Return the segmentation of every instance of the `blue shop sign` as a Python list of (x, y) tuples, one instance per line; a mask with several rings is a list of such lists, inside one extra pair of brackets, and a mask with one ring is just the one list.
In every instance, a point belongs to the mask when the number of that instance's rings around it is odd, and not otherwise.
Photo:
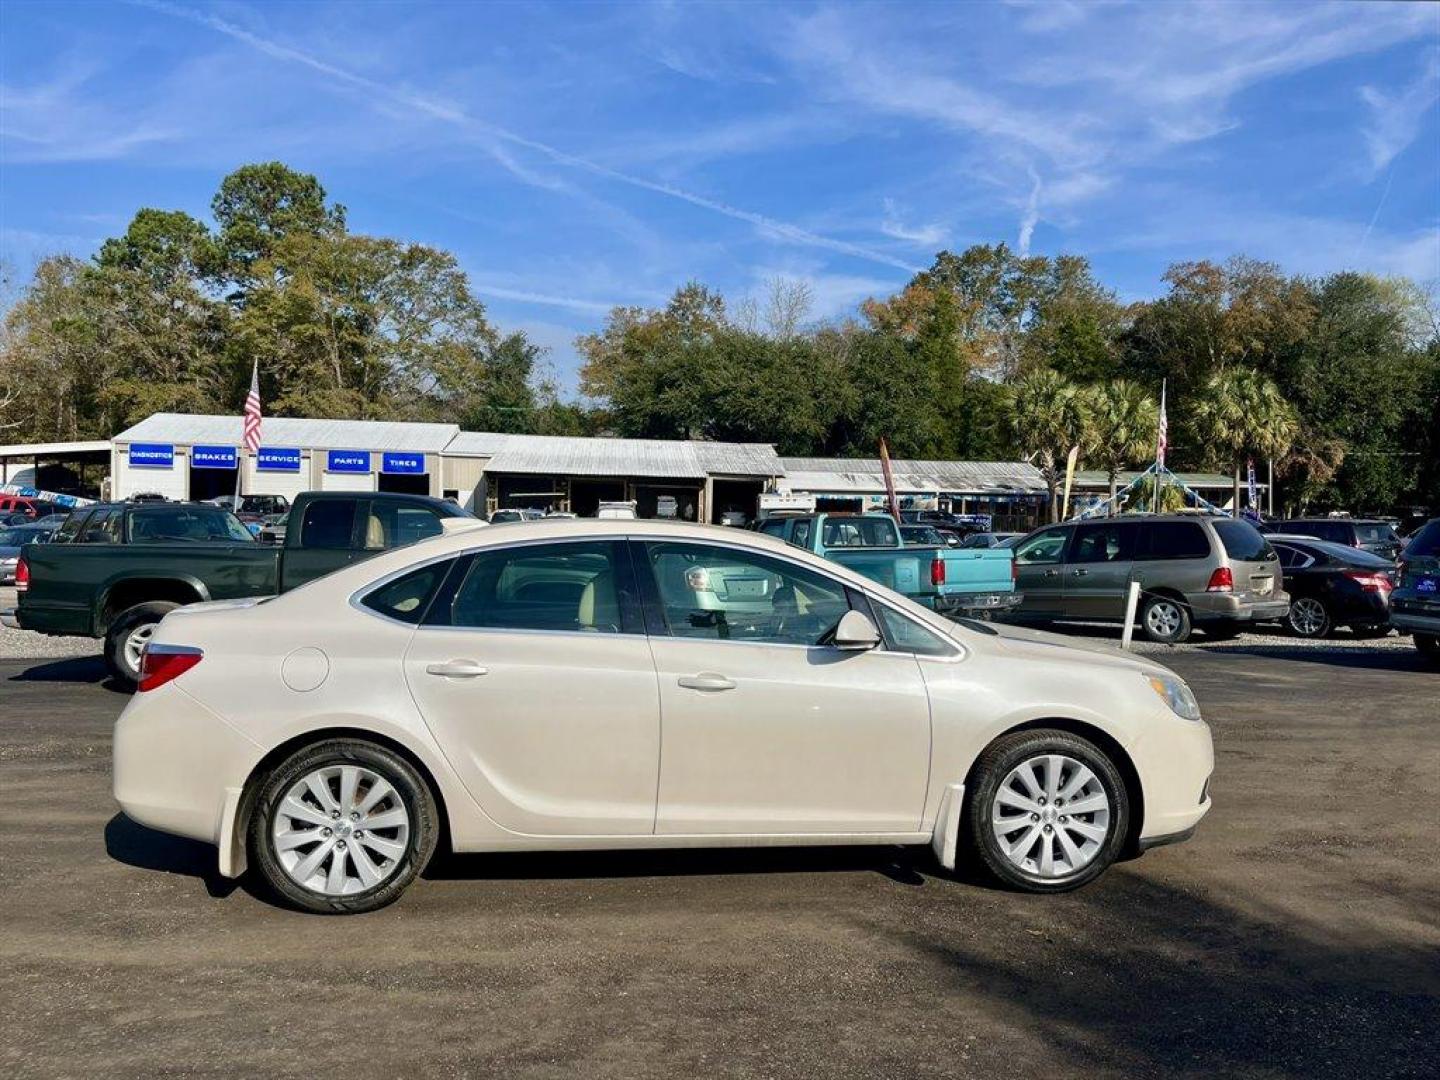
[(366, 451), (348, 450), (329, 450), (327, 454), (327, 471), (334, 473), (356, 473), (367, 474), (372, 471), (370, 453)]
[(128, 446), (128, 462), (131, 467), (137, 467), (169, 469), (173, 467), (174, 459), (174, 444), (133, 443)]
[(302, 453), (300, 448), (287, 448), (261, 447), (257, 452), (256, 465), (257, 471), (274, 472), (300, 472), (302, 461)]
[(232, 446), (204, 446), (196, 445), (191, 448), (191, 468), (237, 469), (238, 465), (237, 449)]
[(382, 472), (394, 474), (424, 474), (426, 471), (423, 453), (384, 452), (382, 456)]

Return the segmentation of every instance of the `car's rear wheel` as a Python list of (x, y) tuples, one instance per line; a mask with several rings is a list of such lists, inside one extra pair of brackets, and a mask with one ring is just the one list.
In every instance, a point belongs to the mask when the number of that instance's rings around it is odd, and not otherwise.
[(108, 671), (118, 681), (133, 686), (139, 683), (141, 660), (145, 645), (149, 642), (157, 625), (168, 613), (181, 605), (165, 600), (136, 605), (118, 614), (112, 622), (106, 634), (104, 653)]
[(1292, 632), (1300, 637), (1316, 639), (1325, 637), (1332, 628), (1333, 620), (1328, 610), (1321, 601), (1313, 597), (1301, 597), (1292, 600), (1290, 610), (1287, 616), (1287, 623)]
[(1191, 633), (1192, 625), (1190, 611), (1184, 603), (1169, 596), (1150, 596), (1141, 607), (1140, 622), (1147, 637), (1152, 641), (1169, 644), (1176, 644), (1187, 640)]
[(963, 833), (971, 852), (994, 878), (1010, 887), (1033, 892), (1063, 892), (1095, 880), (1119, 855), (1129, 828), (1129, 794), (1113, 760), (1094, 743), (1064, 731), (1040, 729), (1018, 732), (997, 740), (980, 755), (967, 801)]
[(268, 886), (283, 900), (308, 912), (346, 914), (372, 911), (392, 903), (421, 872), (436, 848), (440, 822), (435, 799), (426, 782), (406, 759), (387, 748), (357, 739), (332, 739), (299, 749), (263, 780), (249, 830), (250, 857)]

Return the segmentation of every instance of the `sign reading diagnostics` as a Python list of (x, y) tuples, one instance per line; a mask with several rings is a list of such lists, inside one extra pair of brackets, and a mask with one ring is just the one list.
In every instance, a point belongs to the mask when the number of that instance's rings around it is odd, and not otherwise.
[(392, 474), (406, 474), (417, 475), (426, 473), (423, 453), (385, 452), (382, 456), (382, 472)]
[(174, 444), (131, 443), (128, 448), (128, 462), (131, 467), (171, 469), (174, 463)]
[(351, 450), (327, 450), (326, 471), (336, 473), (368, 474), (372, 471), (370, 452)]

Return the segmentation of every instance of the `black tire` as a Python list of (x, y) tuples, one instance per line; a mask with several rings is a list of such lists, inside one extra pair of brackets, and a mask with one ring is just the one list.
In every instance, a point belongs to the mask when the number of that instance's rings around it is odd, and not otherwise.
[(1381, 625), (1374, 625), (1352, 626), (1351, 630), (1354, 637), (1363, 640), (1370, 640), (1388, 637), (1392, 628), (1387, 624)]
[[(378, 910), (394, 902), (425, 867), (436, 848), (441, 829), (437, 804), (428, 784), (409, 761), (389, 749), (360, 739), (336, 738), (302, 748), (283, 761), (261, 781), (247, 837), (251, 864), (277, 899), (301, 910), (323, 914), (356, 914)], [(307, 888), (292, 878), (283, 865), (272, 834), (278, 807), (291, 787), (316, 770), (334, 765), (357, 765), (374, 772), (390, 784), (408, 816), (408, 838), (394, 868), (379, 883), (366, 890), (335, 896)]]
[(1440, 635), (1435, 635), (1419, 633), (1414, 633), (1413, 640), (1415, 645), (1420, 654), (1434, 664), (1440, 664)]
[(138, 683), (140, 674), (138, 666), (133, 657), (132, 638), (138, 633), (143, 633), (146, 627), (152, 628), (171, 611), (182, 605), (167, 601), (156, 601), (136, 605), (121, 612), (112, 621), (105, 638), (104, 655), (108, 671), (117, 682), (133, 687)]
[(1291, 633), (1298, 637), (1315, 640), (1327, 637), (1335, 627), (1333, 617), (1324, 603), (1315, 597), (1301, 597), (1292, 600), (1291, 607), (1286, 617), (1286, 624)]
[[(976, 763), (966, 801), (961, 831), (970, 855), (999, 883), (1018, 890), (1039, 893), (1054, 893), (1074, 890), (1100, 876), (1121, 854), (1129, 829), (1129, 793), (1115, 764), (1101, 749), (1086, 739), (1058, 730), (1034, 729), (1003, 736), (987, 747)], [(1087, 766), (1102, 786), (1111, 806), (1108, 831), (1091, 861), (1072, 874), (1048, 878), (1024, 870), (1005, 854), (993, 826), (994, 804), (1001, 785), (1014, 769), (1033, 757), (1060, 753)]]
[(1146, 598), (1140, 608), (1140, 622), (1142, 630), (1149, 640), (1165, 644), (1176, 644), (1186, 641), (1190, 636), (1193, 625), (1190, 610), (1184, 602), (1166, 595), (1153, 595)]

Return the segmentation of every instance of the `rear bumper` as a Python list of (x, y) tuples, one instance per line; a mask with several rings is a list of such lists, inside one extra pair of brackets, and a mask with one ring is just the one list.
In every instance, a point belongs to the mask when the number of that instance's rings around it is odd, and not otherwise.
[(1194, 620), (1198, 623), (1215, 620), (1241, 622), (1267, 621), (1284, 619), (1290, 609), (1290, 596), (1282, 591), (1275, 594), (1273, 598), (1261, 601), (1226, 593), (1208, 593), (1195, 594), (1188, 597)]
[(48, 635), (95, 637), (91, 611), (87, 607), (42, 606), (27, 601), (15, 610), (16, 627)]
[(1016, 593), (973, 593), (937, 597), (934, 606), (937, 612), (944, 614), (975, 612), (1003, 612), (1012, 611), (1019, 607), (1023, 600), (1023, 595)]
[(1416, 611), (1392, 601), (1390, 620), (1391, 624), (1402, 633), (1415, 633), (1440, 635), (1440, 613), (1435, 613)]
[(21, 629), (17, 616), (16, 610), (12, 608), (0, 612), (0, 624), (11, 629)]

